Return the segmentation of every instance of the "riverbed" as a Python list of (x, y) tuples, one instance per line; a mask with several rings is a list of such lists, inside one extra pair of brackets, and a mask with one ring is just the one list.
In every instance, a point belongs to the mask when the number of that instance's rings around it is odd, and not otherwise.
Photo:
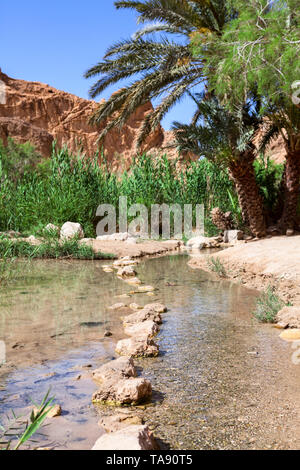
[[(188, 255), (173, 255), (142, 261), (137, 268), (139, 279), (157, 288), (153, 297), (138, 293), (126, 299), (119, 297), (132, 291), (132, 287), (116, 277), (115, 273), (103, 273), (101, 261), (38, 261), (22, 266), (17, 283), (0, 290), (0, 339), (6, 343), (6, 363), (0, 369), (0, 414), (2, 422), (10, 411), (26, 415), (34, 402), (39, 402), (49, 388), (64, 411), (61, 417), (50, 419), (26, 447), (48, 447), (58, 449), (89, 449), (104, 431), (97, 423), (103, 414), (115, 413), (113, 409), (92, 406), (91, 397), (97, 386), (91, 381), (91, 371), (115, 357), (114, 348), (119, 339), (125, 337), (120, 319), (120, 314), (109, 311), (108, 307), (117, 302), (145, 304), (156, 301), (166, 304), (170, 310), (164, 315), (164, 323), (158, 336), (161, 353), (158, 358), (138, 360), (143, 375), (151, 380), (154, 389), (153, 406), (134, 409), (153, 430), (163, 448), (180, 449), (279, 449), (300, 448), (299, 414), (300, 392), (300, 367), (292, 363), (292, 345), (281, 340), (274, 326), (258, 324), (251, 315), (258, 292), (227, 281), (221, 281), (208, 273), (188, 267)], [(106, 330), (112, 331), (112, 337), (103, 337)]]

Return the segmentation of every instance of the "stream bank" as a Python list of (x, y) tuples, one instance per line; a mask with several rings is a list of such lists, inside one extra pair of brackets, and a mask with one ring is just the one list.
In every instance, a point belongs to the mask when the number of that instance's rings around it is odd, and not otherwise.
[[(290, 237), (284, 236), (279, 236), (246, 242), (245, 241), (239, 242), (234, 246), (219, 252), (217, 256), (224, 266), (228, 278), (247, 287), (262, 290), (266, 289), (269, 285), (273, 285), (280, 296), (287, 302), (291, 302), (295, 305), (300, 305), (300, 235)], [(193, 256), (188, 264), (193, 268), (198, 268), (204, 270), (208, 270), (207, 263), (207, 258), (200, 256)]]

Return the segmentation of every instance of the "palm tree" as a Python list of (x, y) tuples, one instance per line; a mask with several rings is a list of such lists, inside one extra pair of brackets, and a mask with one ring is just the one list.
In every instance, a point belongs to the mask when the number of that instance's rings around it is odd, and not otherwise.
[[(90, 95), (93, 99), (109, 86), (129, 77), (136, 77), (135, 81), (127, 87), (121, 89), (105, 102), (100, 104), (92, 118), (93, 123), (106, 122), (106, 125), (99, 138), (104, 138), (108, 131), (114, 127), (122, 127), (131, 114), (141, 105), (150, 99), (161, 97), (161, 101), (155, 109), (145, 119), (140, 130), (138, 146), (145, 138), (160, 122), (164, 116), (183, 96), (188, 90), (199, 85), (204, 82), (203, 69), (203, 62), (201, 56), (195, 57), (191, 50), (190, 43), (193, 34), (200, 34), (204, 42), (210, 34), (220, 34), (227, 20), (226, 0), (154, 0), (134, 1), (126, 0), (114, 2), (117, 9), (125, 8), (135, 10), (138, 14), (138, 22), (145, 24), (132, 38), (116, 43), (108, 49), (103, 60), (86, 72), (85, 77), (100, 77), (90, 89)], [(153, 39), (152, 33), (161, 33), (157, 40)]]
[(297, 210), (299, 202), (300, 190), (300, 112), (297, 106), (293, 103), (291, 99), (287, 99), (282, 93), (282, 99), (277, 98), (276, 105), (271, 103), (266, 107), (265, 114), (271, 124), (269, 131), (262, 141), (262, 149), (263, 151), (272, 139), (280, 134), (284, 141), (286, 153), (285, 157), (286, 161), (281, 186), (281, 209), (278, 215), (278, 226), (284, 234), (288, 230), (293, 230), (297, 225)]
[(234, 104), (240, 102), (253, 87), (257, 88), (262, 104), (261, 112), (266, 116), (270, 129), (266, 136), (265, 141), (270, 141), (271, 137), (281, 133), (286, 146), (286, 163), (283, 181), (282, 210), (277, 223), (283, 232), (296, 227), (297, 208), (299, 200), (300, 188), (300, 108), (293, 101), (294, 86), (298, 84), (300, 71), (299, 66), (300, 42), (300, 17), (299, 0), (281, 0), (271, 1), (267, 0), (253, 1), (235, 0), (236, 18), (226, 28), (221, 36), (214, 35), (207, 44), (204, 52), (208, 66), (205, 72), (209, 78), (209, 84), (221, 100), (231, 109)]
[(235, 185), (243, 217), (244, 222), (248, 223), (253, 234), (257, 237), (265, 236), (266, 229), (263, 204), (256, 181), (253, 163), (257, 155), (253, 140), (254, 135), (261, 125), (262, 120), (258, 112), (259, 104), (251, 101), (236, 107), (234, 111), (230, 112), (220, 104), (216, 97), (198, 94), (194, 96), (198, 108), (191, 125), (186, 125), (176, 122), (173, 127), (178, 148), (182, 151), (190, 151), (199, 156), (214, 160), (228, 168), (229, 174)]

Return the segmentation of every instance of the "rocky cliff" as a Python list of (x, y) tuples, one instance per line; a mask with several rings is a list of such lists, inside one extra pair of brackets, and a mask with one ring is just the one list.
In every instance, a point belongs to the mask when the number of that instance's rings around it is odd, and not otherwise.
[[(6, 143), (9, 135), (20, 143), (30, 141), (42, 155), (46, 157), (50, 155), (53, 141), (56, 140), (59, 147), (66, 145), (73, 153), (82, 150), (91, 157), (99, 148), (98, 137), (102, 127), (89, 125), (89, 119), (97, 107), (97, 102), (80, 98), (76, 96), (38, 82), (30, 82), (11, 78), (0, 71), (0, 138)], [(103, 146), (104, 154), (112, 169), (127, 169), (136, 153), (135, 146), (139, 129), (146, 114), (153, 109), (149, 101), (135, 111), (121, 131), (113, 129), (107, 134)], [(142, 151), (150, 151), (154, 154), (165, 152), (172, 158), (178, 157), (176, 150), (165, 149), (172, 139), (172, 132), (166, 132), (159, 125), (156, 130), (150, 135), (143, 146)], [(284, 161), (285, 150), (282, 137), (272, 142), (267, 152), (278, 163)], [(183, 160), (197, 159), (190, 154), (181, 156)]]
[[(50, 155), (53, 140), (56, 140), (59, 147), (66, 144), (71, 151), (76, 152), (81, 149), (89, 156), (93, 155), (97, 150), (99, 145), (97, 140), (101, 127), (91, 126), (88, 121), (98, 104), (94, 101), (86, 100), (38, 82), (30, 82), (11, 78), (0, 71), (1, 96), (0, 103), (0, 138), (6, 143), (8, 135), (21, 143), (31, 141), (42, 155), (46, 157)], [(136, 153), (135, 144), (139, 128), (145, 116), (152, 109), (152, 104), (149, 102), (139, 108), (130, 118), (121, 131), (114, 129), (109, 132), (104, 141), (104, 153), (107, 161), (111, 163), (112, 168), (127, 168)], [(148, 138), (142, 150), (156, 152), (162, 147), (165, 137), (164, 131), (160, 125)]]

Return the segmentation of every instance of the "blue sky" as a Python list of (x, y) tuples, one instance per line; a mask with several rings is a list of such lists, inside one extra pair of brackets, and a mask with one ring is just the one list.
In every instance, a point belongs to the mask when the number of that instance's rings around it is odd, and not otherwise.
[[(83, 78), (84, 72), (91, 66), (101, 60), (108, 46), (123, 38), (127, 38), (137, 29), (135, 13), (125, 10), (115, 10), (114, 0), (42, 0), (25, 0), (0, 1), (0, 37), (1, 51), (0, 66), (3, 72), (14, 78), (42, 82), (84, 98), (88, 98), (88, 91), (92, 82)], [(190, 100), (186, 99), (173, 108), (163, 122), (164, 127), (168, 130), (173, 120), (188, 122), (193, 112), (193, 105)], [(106, 98), (120, 86), (116, 85), (103, 93), (102, 97)]]

